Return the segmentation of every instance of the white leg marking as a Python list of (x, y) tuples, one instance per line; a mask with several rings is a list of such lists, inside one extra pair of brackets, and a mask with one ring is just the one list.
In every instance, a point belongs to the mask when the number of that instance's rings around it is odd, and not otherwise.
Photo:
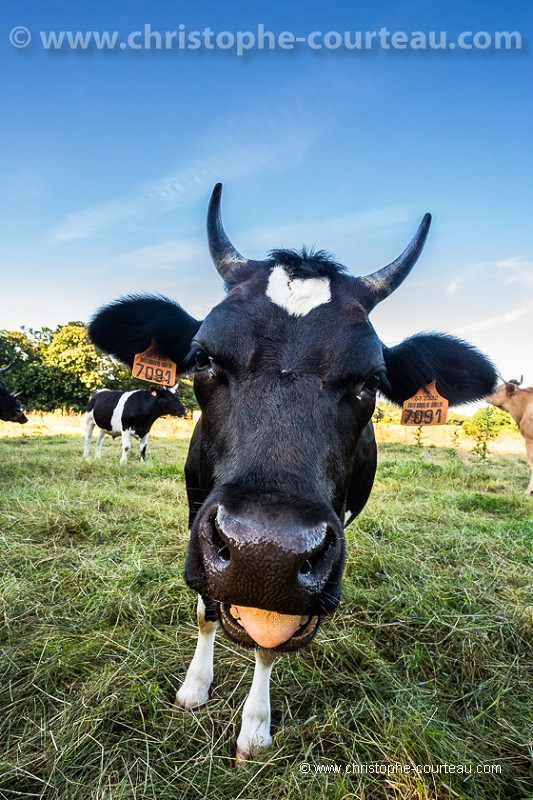
[(84, 459), (89, 457), (90, 445), (92, 435), (95, 424), (92, 410), (86, 414), (85, 429), (85, 438), (83, 455)]
[(270, 675), (276, 656), (272, 651), (264, 650), (258, 648), (255, 652), (256, 664), (251, 688), (243, 709), (242, 727), (237, 742), (237, 762), (249, 759), (252, 754), (266, 750), (270, 747), (272, 741), (270, 731), (271, 712), (270, 707)]
[(198, 596), (197, 615), (199, 631), (195, 652), (184, 681), (176, 696), (176, 704), (187, 710), (194, 709), (206, 703), (209, 698), (209, 689), (213, 680), (213, 662), (215, 634), (218, 627), (218, 622), (210, 622), (205, 620), (205, 606), (200, 596)]
[(101, 458), (101, 453), (103, 441), (105, 437), (105, 433), (106, 433), (104, 429), (98, 429), (97, 435), (96, 446), (96, 458), (99, 459)]
[(146, 459), (146, 453), (147, 443), (149, 438), (149, 434), (146, 434), (140, 441), (140, 454), (141, 462), (145, 463)]
[(122, 455), (120, 461), (121, 464), (126, 463), (127, 459), (127, 455), (130, 447), (131, 432), (130, 428), (122, 431)]

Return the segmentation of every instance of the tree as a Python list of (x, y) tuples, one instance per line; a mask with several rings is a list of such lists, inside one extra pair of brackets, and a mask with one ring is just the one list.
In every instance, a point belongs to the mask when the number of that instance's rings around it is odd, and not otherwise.
[[(27, 411), (37, 410), (50, 411), (64, 407), (83, 412), (91, 394), (97, 389), (104, 388), (125, 390), (148, 388), (148, 384), (132, 377), (129, 369), (111, 357), (96, 350), (88, 338), (86, 325), (81, 322), (70, 322), (57, 328), (25, 329), (18, 331), (0, 331), (0, 367), (11, 362), (12, 366), (6, 376), (9, 387), (24, 392), (21, 399)], [(185, 406), (190, 409), (198, 408), (190, 376), (184, 376), (180, 381), (180, 395)]]
[(81, 323), (70, 323), (60, 328), (53, 334), (50, 342), (43, 352), (43, 364), (58, 370), (75, 379), (91, 393), (97, 389), (105, 386), (108, 381), (114, 378), (111, 361), (99, 355), (88, 338), (86, 327)]

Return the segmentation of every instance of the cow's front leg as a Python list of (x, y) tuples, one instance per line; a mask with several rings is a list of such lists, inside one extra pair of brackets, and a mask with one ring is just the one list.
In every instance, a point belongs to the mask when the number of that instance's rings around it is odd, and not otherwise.
[(96, 443), (96, 458), (99, 459), (101, 458), (101, 454), (102, 446), (105, 436), (105, 429), (98, 429)]
[(526, 442), (526, 449), (529, 461), (530, 471), (530, 481), (528, 486), (525, 492), (526, 496), (530, 496), (533, 497), (533, 440), (529, 438)]
[(131, 430), (127, 429), (128, 430), (122, 430), (121, 438), (122, 444), (122, 455), (120, 460), (120, 464), (127, 463), (128, 452), (130, 448)]
[(147, 444), (149, 437), (149, 433), (147, 433), (141, 437), (140, 442), (140, 459), (142, 463), (146, 463), (146, 456)]
[(209, 698), (209, 691), (213, 678), (213, 662), (215, 634), (219, 623), (205, 620), (205, 604), (199, 595), (197, 609), (197, 616), (199, 632), (195, 652), (184, 681), (176, 696), (176, 705), (188, 710), (196, 708), (206, 703)]
[(272, 741), (270, 733), (271, 712), (270, 705), (270, 679), (272, 667), (276, 657), (275, 653), (269, 650), (257, 648), (255, 652), (255, 669), (251, 689), (243, 708), (242, 726), (237, 742), (237, 751), (236, 758), (237, 762), (246, 761), (253, 755), (268, 749)]

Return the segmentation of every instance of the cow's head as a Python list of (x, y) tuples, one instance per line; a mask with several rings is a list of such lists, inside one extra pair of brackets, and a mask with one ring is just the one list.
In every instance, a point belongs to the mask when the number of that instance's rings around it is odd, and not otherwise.
[[(24, 413), (22, 405), (18, 398), (21, 392), (11, 393), (4, 382), (0, 380), (0, 420), (25, 424), (28, 420)], [(10, 364), (0, 369), (0, 374), (6, 371), (12, 366)]]
[(155, 398), (156, 404), (156, 408), (158, 416), (173, 416), (182, 417), (186, 416), (186, 409), (183, 405), (177, 391), (177, 387), (172, 388), (168, 388), (157, 386), (152, 386), (150, 390), (151, 395)]
[(504, 409), (516, 393), (522, 391), (520, 387), (523, 381), (523, 377), (520, 380), (512, 379), (496, 387), (493, 393), (485, 398), (486, 401), (497, 407)]
[(129, 363), (154, 340), (160, 352), (175, 361), (182, 372), (194, 368), (194, 386), (203, 413), (191, 443), (186, 471), (192, 526), (186, 566), (186, 581), (205, 598), (219, 602), (221, 623), (234, 640), (290, 651), (311, 640), (321, 617), (338, 605), (344, 557), (343, 520), (358, 513), (367, 501), (375, 471), (375, 446), (371, 423), (377, 389), (397, 404), (412, 396), (419, 388), (436, 380), (437, 388), (453, 405), (485, 396), (495, 385), (496, 375), (490, 362), (470, 345), (442, 334), (419, 334), (392, 348), (384, 347), (369, 320), (369, 312), (401, 284), (421, 254), (431, 219), (427, 214), (404, 253), (387, 267), (365, 277), (352, 277), (324, 252), (274, 250), (264, 262), (245, 259), (232, 245), (224, 232), (220, 214), (221, 185), (216, 185), (207, 215), (210, 255), (227, 288), (227, 297), (199, 323), (174, 302), (160, 297), (126, 297), (97, 312), (89, 331), (95, 345)]

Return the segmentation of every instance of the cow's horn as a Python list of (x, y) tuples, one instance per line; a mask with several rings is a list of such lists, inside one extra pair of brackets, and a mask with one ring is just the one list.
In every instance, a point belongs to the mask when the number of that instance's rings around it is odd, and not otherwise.
[(208, 210), (207, 223), (208, 243), (211, 256), (217, 270), (224, 280), (228, 280), (234, 271), (248, 261), (236, 250), (228, 238), (223, 227), (220, 206), (222, 187), (222, 183), (217, 183), (214, 188), (211, 197)]
[(2, 373), (6, 371), (12, 366), (12, 362), (11, 361), (8, 365), (0, 369), (0, 373)]
[(405, 279), (418, 259), (423, 249), (431, 221), (431, 215), (426, 212), (415, 235), (401, 255), (387, 266), (370, 275), (360, 278), (370, 290), (370, 298), (366, 305), (370, 312), (376, 305), (390, 295)]

